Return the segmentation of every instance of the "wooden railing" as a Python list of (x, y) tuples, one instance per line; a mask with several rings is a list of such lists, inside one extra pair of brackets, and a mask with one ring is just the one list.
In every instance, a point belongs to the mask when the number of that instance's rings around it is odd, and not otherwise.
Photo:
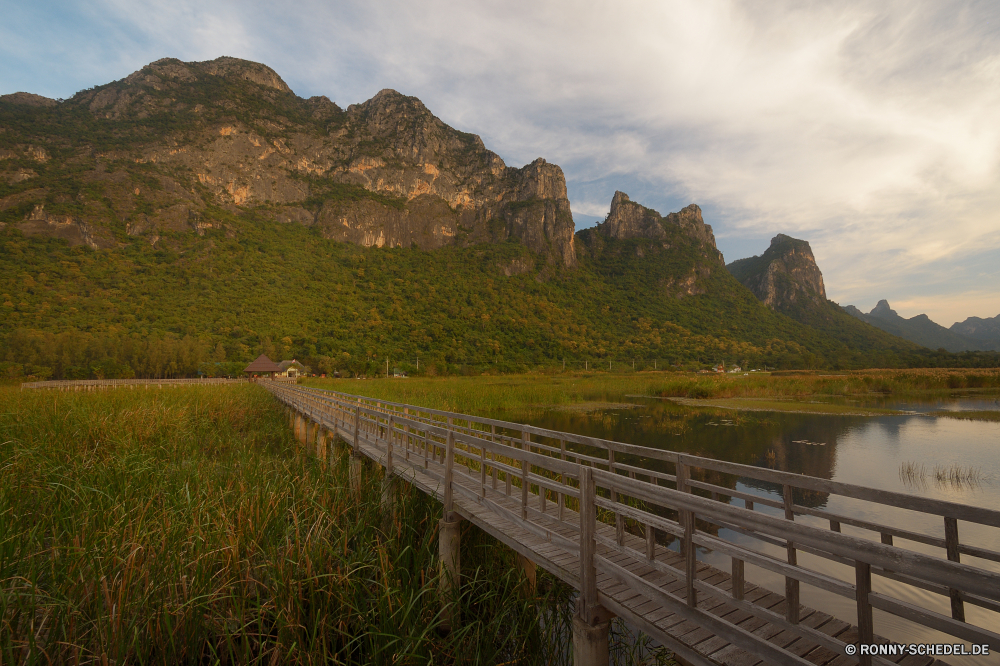
[(25, 382), (20, 385), (20, 389), (51, 389), (68, 391), (93, 390), (113, 388), (158, 388), (178, 386), (225, 384), (247, 383), (249, 381), (269, 381), (296, 384), (296, 378), (265, 378), (250, 380), (246, 378), (213, 378), (203, 377), (201, 378), (162, 379), (114, 379), (92, 380), (59, 380), (32, 382)]
[[(1000, 529), (1000, 511), (971, 506), (514, 423), (303, 387), (268, 384), (267, 389), (289, 406), (352, 444), (370, 446), (390, 474), (430, 477), (438, 482), (435, 492), (449, 508), (452, 502), (485, 508), (579, 560), (579, 573), (562, 576), (579, 590), (582, 613), (603, 605), (670, 646), (678, 646), (677, 638), (606, 591), (609, 579), (685, 620), (699, 624), (721, 640), (774, 664), (807, 664), (799, 647), (784, 649), (731, 619), (749, 614), (807, 643), (843, 656), (849, 642), (867, 644), (885, 641), (875, 633), (873, 609), (878, 609), (955, 638), (1000, 650), (996, 626), (976, 626), (965, 619), (966, 603), (1000, 613), (1000, 573), (961, 561), (962, 555), (1000, 563), (1000, 552), (959, 540), (958, 521)], [(856, 631), (831, 635), (830, 624), (820, 629), (800, 621), (799, 585), (804, 583), (850, 599), (856, 604)], [(785, 577), (784, 611), (771, 610), (748, 597), (744, 569), (748, 563)], [(894, 507), (935, 517), (941, 524), (940, 534), (926, 534), (864, 518), (878, 507)], [(896, 581), (950, 600), (949, 616), (890, 594), (872, 591), (873, 576)], [(728, 556), (732, 568), (720, 583), (699, 579), (698, 547)], [(797, 559), (801, 551), (853, 568), (853, 582), (801, 565)], [(859, 510), (834, 512), (794, 501), (808, 493), (852, 498)], [(752, 480), (781, 489), (781, 501), (721, 485), (726, 478)], [(941, 549), (941, 557), (899, 547), (902, 540)], [(857, 663), (892, 663), (879, 656), (858, 655)], [(718, 663), (706, 655), (689, 653), (688, 661)], [(743, 613), (721, 616), (713, 608), (735, 608)], [(870, 538), (842, 533), (845, 525)], [(679, 556), (668, 549), (668, 544), (679, 544)], [(795, 521), (805, 516), (810, 524)]]

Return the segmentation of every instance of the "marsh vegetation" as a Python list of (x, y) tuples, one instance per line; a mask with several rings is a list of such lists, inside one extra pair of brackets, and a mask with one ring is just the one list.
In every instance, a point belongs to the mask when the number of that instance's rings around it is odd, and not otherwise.
[[(443, 632), (437, 588), (437, 526), (441, 505), (402, 484), (394, 521), (383, 527), (380, 503), (381, 475), (368, 469), (359, 495), (349, 489), (346, 462), (326, 467), (313, 456), (297, 453), (285, 417), (272, 397), (257, 387), (244, 385), (143, 392), (119, 390), (80, 394), (3, 390), (0, 428), (0, 656), (4, 663), (408, 663), (567, 663), (572, 590), (540, 571), (536, 593), (528, 595), (513, 553), (470, 526), (463, 535), (463, 584), (459, 604), (461, 623)], [(612, 641), (620, 663), (629, 663), (643, 643), (618, 624)]]

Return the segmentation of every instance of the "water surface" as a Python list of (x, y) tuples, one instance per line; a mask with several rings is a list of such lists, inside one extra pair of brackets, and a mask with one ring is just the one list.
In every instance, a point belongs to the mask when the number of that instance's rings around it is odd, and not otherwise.
[[(527, 420), (538, 426), (745, 464), (779, 469), (843, 482), (994, 509), (1000, 507), (1000, 422), (973, 421), (929, 416), (930, 411), (1000, 410), (999, 397), (972, 393), (943, 398), (894, 398), (890, 396), (866, 396), (856, 402), (911, 412), (906, 415), (874, 417), (691, 409), (665, 400), (626, 398), (635, 408), (600, 409), (589, 413), (552, 410)], [(943, 518), (860, 502), (850, 498), (814, 493), (807, 497), (796, 496), (796, 502), (838, 513), (943, 538)], [(956, 642), (951, 638), (876, 610), (875, 632), (898, 642)], [(947, 598), (875, 576), (874, 589), (951, 616)], [(802, 584), (802, 602), (855, 624), (855, 601)], [(1000, 530), (959, 522), (960, 541), (1000, 552)], [(800, 552), (799, 564), (853, 583), (854, 569)], [(744, 478), (730, 481), (731, 488), (781, 500), (781, 487)], [(747, 580), (784, 594), (784, 578), (747, 564)], [(1000, 615), (966, 604), (967, 621), (995, 631), (1000, 627)], [(975, 472), (972, 481), (939, 481), (934, 470), (957, 467)], [(723, 533), (727, 537), (782, 558), (784, 551), (743, 536)], [(941, 549), (896, 539), (897, 546), (941, 557)], [(729, 571), (729, 557), (700, 551), (699, 558)], [(964, 664), (1000, 664), (1000, 654), (984, 658), (966, 657), (952, 658)], [(963, 555), (963, 562), (1000, 572), (1000, 564)], [(843, 532), (877, 540), (879, 535), (844, 525)], [(796, 517), (803, 522), (828, 529), (828, 522), (808, 517)], [(777, 515), (781, 512), (757, 505), (760, 510)], [(837, 399), (817, 398), (828, 403)]]

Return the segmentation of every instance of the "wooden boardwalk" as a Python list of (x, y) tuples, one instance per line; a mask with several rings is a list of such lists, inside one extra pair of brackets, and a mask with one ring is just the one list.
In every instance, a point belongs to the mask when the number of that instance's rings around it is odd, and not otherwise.
[[(388, 478), (401, 478), (445, 503), (445, 517), (459, 515), (578, 590), (578, 616), (595, 625), (614, 613), (662, 643), (685, 662), (698, 665), (813, 664), (900, 664), (914, 666), (943, 663), (932, 657), (909, 654), (848, 656), (848, 646), (890, 644), (874, 632), (873, 607), (955, 637), (950, 642), (981, 644), (1000, 651), (1000, 634), (964, 621), (966, 603), (1000, 612), (1000, 574), (961, 562), (961, 555), (1000, 562), (1000, 553), (958, 541), (958, 519), (1000, 529), (1000, 512), (669, 452), (511, 423), (287, 385), (262, 383), (291, 410), (298, 438), (332, 460), (331, 436), (347, 442), (354, 451), (386, 468)], [(823, 492), (942, 516), (943, 536), (931, 536), (795, 503), (796, 492)], [(873, 575), (899, 581), (950, 599), (951, 617), (872, 591)], [(800, 582), (856, 600), (857, 615), (846, 621), (798, 603)], [(849, 565), (857, 573), (853, 584), (798, 565), (799, 550)], [(720, 473), (781, 485), (783, 501), (741, 493), (721, 484)], [(776, 594), (743, 579), (746, 561), (785, 576), (785, 595)], [(731, 569), (724, 572), (697, 559), (698, 547), (731, 556)], [(940, 547), (946, 557), (925, 555), (894, 545), (894, 537)], [(877, 540), (842, 534), (842, 524), (872, 532)], [(829, 530), (794, 521), (797, 515), (828, 520)], [(784, 517), (764, 514), (754, 504), (784, 511)], [(770, 547), (748, 547), (747, 538)], [(670, 542), (680, 543), (680, 553), (667, 547)], [(721, 535), (739, 533), (741, 541)], [(776, 545), (786, 556), (773, 556)]]

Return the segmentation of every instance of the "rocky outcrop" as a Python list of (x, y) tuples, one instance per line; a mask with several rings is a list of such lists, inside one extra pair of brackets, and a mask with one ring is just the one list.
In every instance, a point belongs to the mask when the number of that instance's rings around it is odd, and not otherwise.
[(622, 239), (629, 238), (646, 238), (654, 240), (666, 239), (671, 226), (680, 228), (685, 234), (717, 249), (712, 228), (703, 221), (701, 210), (697, 205), (691, 204), (678, 212), (670, 213), (664, 217), (654, 210), (632, 201), (627, 194), (616, 190), (607, 218), (597, 226), (601, 233), (610, 238)]
[(823, 307), (826, 303), (826, 293), (822, 275), (817, 265), (809, 243), (783, 234), (778, 234), (772, 240), (769, 248), (761, 255), (735, 261), (727, 265), (727, 269), (762, 302), (772, 309), (782, 311), (798, 307)]
[[(555, 265), (575, 267), (574, 227), (562, 169), (541, 158), (521, 168), (510, 168), (475, 135), (454, 130), (431, 113), (420, 100), (388, 89), (345, 110), (324, 97), (298, 98), (274, 70), (258, 63), (225, 57), (205, 62), (157, 61), (119, 81), (83, 92), (61, 105), (70, 112), (82, 106), (99, 120), (136, 133), (134, 141), (120, 140), (124, 150), (94, 155), (89, 146), (79, 145), (79, 159), (94, 162), (94, 172), (84, 178), (100, 181), (108, 164), (138, 163), (137, 172), (124, 168), (133, 182), (109, 198), (111, 212), (138, 235), (182, 228), (204, 232), (211, 219), (195, 224), (184, 221), (184, 210), (202, 212), (214, 207), (240, 211), (259, 210), (272, 220), (318, 226), (326, 238), (370, 246), (437, 248), (446, 245), (517, 240)], [(151, 172), (178, 185), (172, 189), (143, 187)]]
[(80, 218), (68, 215), (51, 214), (46, 211), (44, 204), (36, 204), (31, 212), (26, 216), (25, 221), (17, 227), (27, 236), (41, 235), (63, 239), (72, 245), (86, 245), (94, 249), (113, 247), (114, 243), (103, 230), (97, 230)]
[(722, 255), (717, 249), (711, 227), (703, 222), (700, 208), (692, 204), (678, 212), (662, 216), (656, 211), (631, 200), (627, 194), (619, 191), (614, 194), (607, 217), (593, 228), (583, 230), (577, 234), (579, 252), (600, 262), (613, 262), (624, 269), (623, 264), (636, 264), (634, 269), (657, 283), (663, 296), (671, 298), (683, 298), (708, 293), (711, 276), (725, 265)]

